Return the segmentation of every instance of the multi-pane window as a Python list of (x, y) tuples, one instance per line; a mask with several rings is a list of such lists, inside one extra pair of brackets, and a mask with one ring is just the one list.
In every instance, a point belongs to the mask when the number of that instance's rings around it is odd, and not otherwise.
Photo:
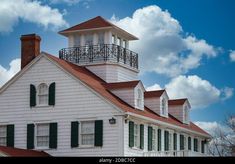
[(99, 33), (98, 36), (98, 44), (104, 44), (104, 33)]
[(137, 92), (137, 105), (140, 109), (142, 105), (142, 93), (141, 89), (138, 89)]
[(38, 87), (38, 104), (41, 105), (47, 105), (48, 103), (48, 88), (47, 84), (43, 83), (41, 83)]
[(90, 45), (88, 46), (93, 45), (93, 35), (92, 34), (88, 34), (86, 35), (85, 36), (85, 45)]
[(184, 119), (187, 124), (188, 121), (188, 107), (186, 105), (184, 108)]
[(156, 138), (156, 130), (154, 129), (152, 129), (152, 149), (155, 150), (156, 150), (156, 143), (157, 145)]
[(134, 147), (139, 148), (140, 146), (140, 128), (138, 127), (141, 127), (137, 124), (134, 124)]
[(161, 107), (162, 115), (167, 115), (167, 108), (166, 110), (167, 106), (166, 108), (166, 101), (164, 97), (161, 102)]
[(76, 46), (80, 46), (80, 40), (81, 40), (79, 35), (76, 35), (74, 39), (74, 44), (75, 48)]
[(95, 127), (93, 126), (95, 126), (94, 121), (83, 121), (85, 122), (81, 122), (81, 145), (95, 146), (94, 145), (94, 131)]
[(3, 125), (1, 126), (0, 127), (0, 146), (6, 146), (7, 134), (7, 127)]
[(37, 147), (49, 147), (49, 124), (36, 124), (36, 143)]

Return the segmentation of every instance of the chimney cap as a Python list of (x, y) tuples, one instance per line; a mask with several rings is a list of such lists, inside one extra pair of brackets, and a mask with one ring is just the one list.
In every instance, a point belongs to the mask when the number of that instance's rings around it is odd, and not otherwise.
[(27, 34), (21, 35), (21, 39), (20, 37), (21, 40), (26, 39), (36, 39), (40, 41), (41, 39), (42, 38), (38, 35), (34, 33), (30, 34)]

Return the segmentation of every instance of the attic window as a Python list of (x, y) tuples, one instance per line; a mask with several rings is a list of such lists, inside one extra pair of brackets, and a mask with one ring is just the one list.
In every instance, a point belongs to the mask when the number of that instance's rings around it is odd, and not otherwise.
[(164, 97), (161, 102), (161, 111), (162, 115), (166, 116), (167, 114), (167, 110), (166, 101)]
[(141, 89), (138, 89), (137, 92), (137, 107), (141, 108), (142, 104), (142, 93)]
[(41, 83), (38, 87), (38, 104), (41, 105), (47, 105), (48, 103), (48, 88), (47, 84), (43, 83)]

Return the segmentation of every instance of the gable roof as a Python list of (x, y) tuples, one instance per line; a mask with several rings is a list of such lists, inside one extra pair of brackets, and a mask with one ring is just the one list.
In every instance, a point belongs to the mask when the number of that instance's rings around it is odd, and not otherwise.
[(71, 31), (83, 30), (87, 29), (100, 28), (106, 27), (110, 27), (114, 26), (114, 25), (107, 21), (103, 18), (101, 16), (97, 16), (97, 17), (91, 19), (76, 25), (64, 30), (59, 32), (59, 33)]
[(161, 90), (149, 91), (144, 92), (144, 98), (158, 97), (162, 97), (161, 96), (165, 91), (165, 89)]
[[(143, 116), (157, 120), (178, 126), (182, 128), (200, 133), (209, 137), (210, 135), (206, 132), (191, 122), (190, 125), (187, 125), (183, 124), (172, 116), (168, 117), (170, 118), (165, 118), (158, 115), (157, 114), (146, 107), (143, 111), (141, 110), (137, 110), (122, 100), (111, 92), (107, 87), (108, 83), (107, 83), (99, 77), (84, 67), (83, 66), (79, 66), (56, 57), (51, 55), (44, 52), (44, 53), (47, 57), (55, 62), (68, 72), (76, 77), (85, 84), (92, 89), (108, 100), (113, 104), (125, 112), (128, 112)], [(131, 84), (127, 84), (123, 83), (126, 85), (136, 85), (140, 82), (139, 81), (136, 81), (132, 82), (128, 82)], [(122, 84), (121, 82), (119, 85)]]
[(0, 157), (2, 153), (3, 156), (22, 157), (49, 157), (50, 155), (43, 151), (30, 150), (15, 148), (3, 146), (0, 146)]
[(189, 100), (186, 98), (183, 99), (172, 99), (168, 101), (168, 105), (182, 105), (187, 101)]
[(106, 83), (105, 86), (107, 89), (114, 89), (129, 88), (133, 88), (137, 86), (137, 84), (141, 81), (139, 80), (135, 80), (137, 81), (132, 81), (122, 82), (110, 83)]
[(77, 31), (81, 31), (93, 29), (108, 28), (114, 28), (125, 33), (127, 35), (133, 40), (137, 40), (138, 38), (124, 30), (118, 27), (110, 22), (106, 20), (102, 17), (100, 16), (96, 16), (98, 17), (93, 18), (79, 24), (73, 26), (67, 29), (60, 31), (59, 30), (59, 34), (63, 34)]

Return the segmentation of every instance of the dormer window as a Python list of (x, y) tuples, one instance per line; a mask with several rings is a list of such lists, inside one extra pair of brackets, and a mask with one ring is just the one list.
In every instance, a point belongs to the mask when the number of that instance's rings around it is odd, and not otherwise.
[(41, 105), (48, 105), (48, 88), (47, 84), (43, 83), (41, 83), (38, 87), (38, 104)]
[(163, 98), (161, 102), (161, 111), (162, 115), (166, 116), (167, 114), (167, 103), (166, 105), (167, 102), (165, 98)]
[(189, 119), (188, 116), (189, 118), (188, 113), (188, 107), (186, 105), (184, 108), (184, 122), (187, 123), (188, 123)]
[(137, 92), (137, 107), (140, 108), (142, 107), (142, 96), (143, 98), (142, 93), (141, 89), (138, 89)]

